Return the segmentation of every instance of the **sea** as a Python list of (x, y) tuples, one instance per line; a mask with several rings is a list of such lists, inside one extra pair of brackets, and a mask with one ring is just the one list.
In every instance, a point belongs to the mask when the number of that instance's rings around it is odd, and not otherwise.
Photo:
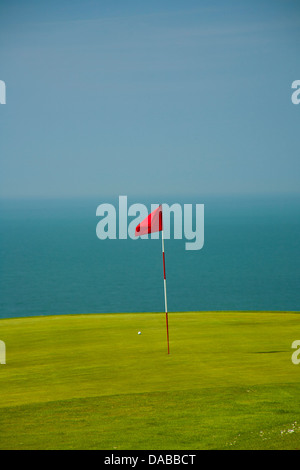
[[(56, 199), (1, 199), (0, 204), (0, 318), (54, 315), (127, 312), (164, 312), (164, 294), (161, 240), (99, 239), (96, 234), (96, 226), (100, 219), (96, 215), (96, 209), (100, 204), (107, 203), (113, 204), (118, 214), (118, 197), (101, 197), (92, 198)], [(185, 250), (186, 240), (165, 239), (165, 250), (168, 308), (169, 312), (242, 310), (247, 311), (300, 311), (300, 195), (216, 195), (181, 197), (174, 196), (162, 198), (128, 197), (128, 204), (143, 203), (150, 209), (150, 204), (160, 202), (186, 204), (204, 204), (204, 247), (199, 250)]]

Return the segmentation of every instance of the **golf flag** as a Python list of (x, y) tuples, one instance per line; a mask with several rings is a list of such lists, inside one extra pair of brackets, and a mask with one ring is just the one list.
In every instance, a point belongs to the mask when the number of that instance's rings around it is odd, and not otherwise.
[(135, 232), (135, 236), (143, 235), (155, 232), (162, 231), (162, 249), (163, 265), (164, 287), (165, 309), (166, 320), (167, 340), (167, 346), (168, 354), (170, 354), (169, 343), (168, 313), (167, 304), (166, 276), (165, 263), (164, 241), (163, 228), (163, 214), (162, 207), (161, 205), (147, 216), (136, 228)]
[(135, 236), (143, 235), (160, 231), (162, 231), (162, 207), (160, 206), (156, 209), (145, 218), (136, 228), (135, 232)]

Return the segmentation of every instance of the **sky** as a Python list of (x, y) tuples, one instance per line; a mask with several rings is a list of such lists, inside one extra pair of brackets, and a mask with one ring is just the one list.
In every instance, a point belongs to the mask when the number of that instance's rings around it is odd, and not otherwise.
[(82, 1), (0, 0), (0, 79), (6, 83), (6, 105), (0, 105), (0, 198), (57, 198), (132, 195), (150, 196), (154, 195), (250, 194), (299, 193), (299, 140), (300, 106), (291, 103), (292, 81), (300, 79), (300, 2), (296, 0), (227, 0), (154, 0), (150, 2), (115, 0)]

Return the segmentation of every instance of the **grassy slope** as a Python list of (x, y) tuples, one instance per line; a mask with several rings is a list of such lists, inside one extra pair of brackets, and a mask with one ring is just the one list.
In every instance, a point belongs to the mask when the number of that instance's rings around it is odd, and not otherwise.
[[(189, 312), (169, 314), (171, 356), (166, 355), (166, 336), (163, 314), (127, 314), (58, 316), (0, 320), (0, 339), (5, 341), (7, 349), (7, 365), (0, 365), (0, 449), (13, 448), (45, 448), (152, 449), (232, 449), (237, 448), (300, 449), (300, 367), (291, 362), (291, 343), (300, 337), (300, 315), (295, 313)], [(140, 329), (143, 335), (136, 335)]]

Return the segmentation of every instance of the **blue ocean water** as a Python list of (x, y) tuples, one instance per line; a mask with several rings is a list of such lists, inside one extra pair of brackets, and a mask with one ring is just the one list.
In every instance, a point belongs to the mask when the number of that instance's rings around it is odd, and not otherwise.
[[(1, 200), (0, 205), (0, 318), (46, 315), (88, 313), (164, 311), (164, 305), (161, 240), (99, 240), (96, 235), (96, 226), (99, 220), (96, 216), (96, 207), (103, 202), (117, 203), (107, 198), (75, 200)], [(205, 241), (203, 249), (196, 251), (185, 251), (185, 240), (165, 240), (168, 299), (169, 311), (214, 310), (299, 310), (300, 300), (299, 280), (300, 276), (300, 198), (289, 196), (225, 196), (192, 198), (165, 198), (162, 202), (205, 203)], [(129, 204), (136, 202), (148, 204), (141, 198), (134, 198)]]

